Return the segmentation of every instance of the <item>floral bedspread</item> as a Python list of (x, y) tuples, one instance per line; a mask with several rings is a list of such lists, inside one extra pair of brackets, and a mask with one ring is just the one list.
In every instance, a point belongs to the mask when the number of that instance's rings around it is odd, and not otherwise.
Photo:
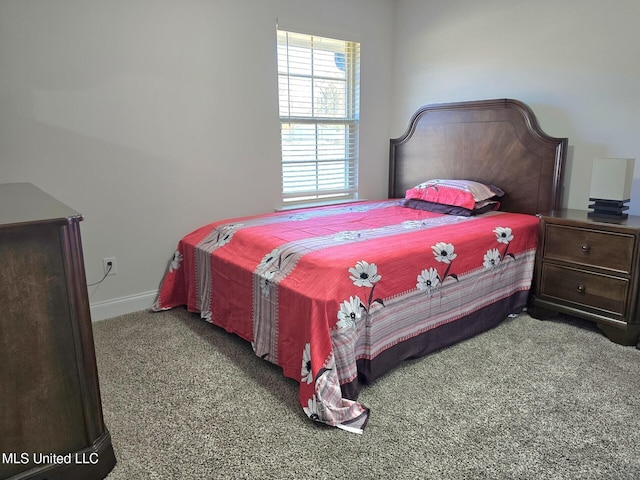
[(357, 377), (356, 359), (370, 359), (391, 346), (456, 319), (531, 286), (538, 222), (536, 216), (498, 212), (472, 217), (441, 215), (399, 206), (397, 199), (290, 211), (216, 222), (199, 228), (181, 239), (163, 280), (153, 310), (163, 310), (186, 304), (187, 309), (251, 342), (256, 355), (281, 366), (285, 375), (300, 382), (299, 400), (309, 418), (355, 432), (362, 432), (370, 413), (367, 407), (342, 395), (341, 386)]

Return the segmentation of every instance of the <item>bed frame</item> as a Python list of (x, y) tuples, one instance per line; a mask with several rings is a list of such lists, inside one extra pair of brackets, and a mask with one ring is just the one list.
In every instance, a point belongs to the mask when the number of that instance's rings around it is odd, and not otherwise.
[(560, 207), (563, 170), (567, 150), (568, 138), (553, 138), (541, 130), (532, 110), (521, 101), (510, 99), (487, 100), (428, 105), (421, 108), (414, 114), (405, 133), (401, 137), (390, 140), (389, 198), (402, 198), (407, 190), (431, 178), (467, 179), (497, 185), (508, 193), (501, 201), (501, 210), (533, 214), (544, 213)]

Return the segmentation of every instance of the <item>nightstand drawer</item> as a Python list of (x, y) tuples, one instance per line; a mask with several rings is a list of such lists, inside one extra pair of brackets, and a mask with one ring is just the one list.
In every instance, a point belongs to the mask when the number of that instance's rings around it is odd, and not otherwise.
[(626, 273), (630, 273), (632, 268), (631, 260), (633, 256), (635, 236), (621, 233), (609, 232), (559, 225), (548, 224), (546, 228), (544, 254), (544, 259), (549, 259), (592, 266)]
[(591, 272), (549, 264), (545, 264), (542, 269), (541, 296), (574, 303), (582, 307), (584, 306), (601, 310), (623, 316), (625, 315), (625, 306), (629, 285), (629, 281), (625, 279), (604, 275), (595, 274)]

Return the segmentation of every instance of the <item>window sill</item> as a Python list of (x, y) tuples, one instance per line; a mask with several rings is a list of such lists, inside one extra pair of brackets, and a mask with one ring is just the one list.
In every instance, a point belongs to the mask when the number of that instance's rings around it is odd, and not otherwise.
[(345, 199), (343, 200), (338, 200), (315, 202), (305, 203), (290, 205), (286, 205), (275, 209), (275, 211), (286, 211), (307, 208), (321, 207), (335, 205), (364, 202), (368, 199)]

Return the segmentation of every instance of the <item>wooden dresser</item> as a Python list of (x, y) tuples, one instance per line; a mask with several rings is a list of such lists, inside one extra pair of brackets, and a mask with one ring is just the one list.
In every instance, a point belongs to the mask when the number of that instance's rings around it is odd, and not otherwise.
[(105, 478), (116, 462), (110, 436), (103, 420), (79, 226), (82, 215), (56, 200), (30, 183), (0, 184), (0, 479), (92, 480)]
[(640, 268), (640, 217), (632, 216), (620, 221), (599, 221), (587, 216), (587, 211), (564, 209), (540, 216), (539, 246), (537, 252), (531, 312), (533, 317), (544, 318), (555, 312), (561, 312), (596, 322), (602, 331), (614, 342), (626, 345), (637, 345), (640, 334), (639, 284)]

